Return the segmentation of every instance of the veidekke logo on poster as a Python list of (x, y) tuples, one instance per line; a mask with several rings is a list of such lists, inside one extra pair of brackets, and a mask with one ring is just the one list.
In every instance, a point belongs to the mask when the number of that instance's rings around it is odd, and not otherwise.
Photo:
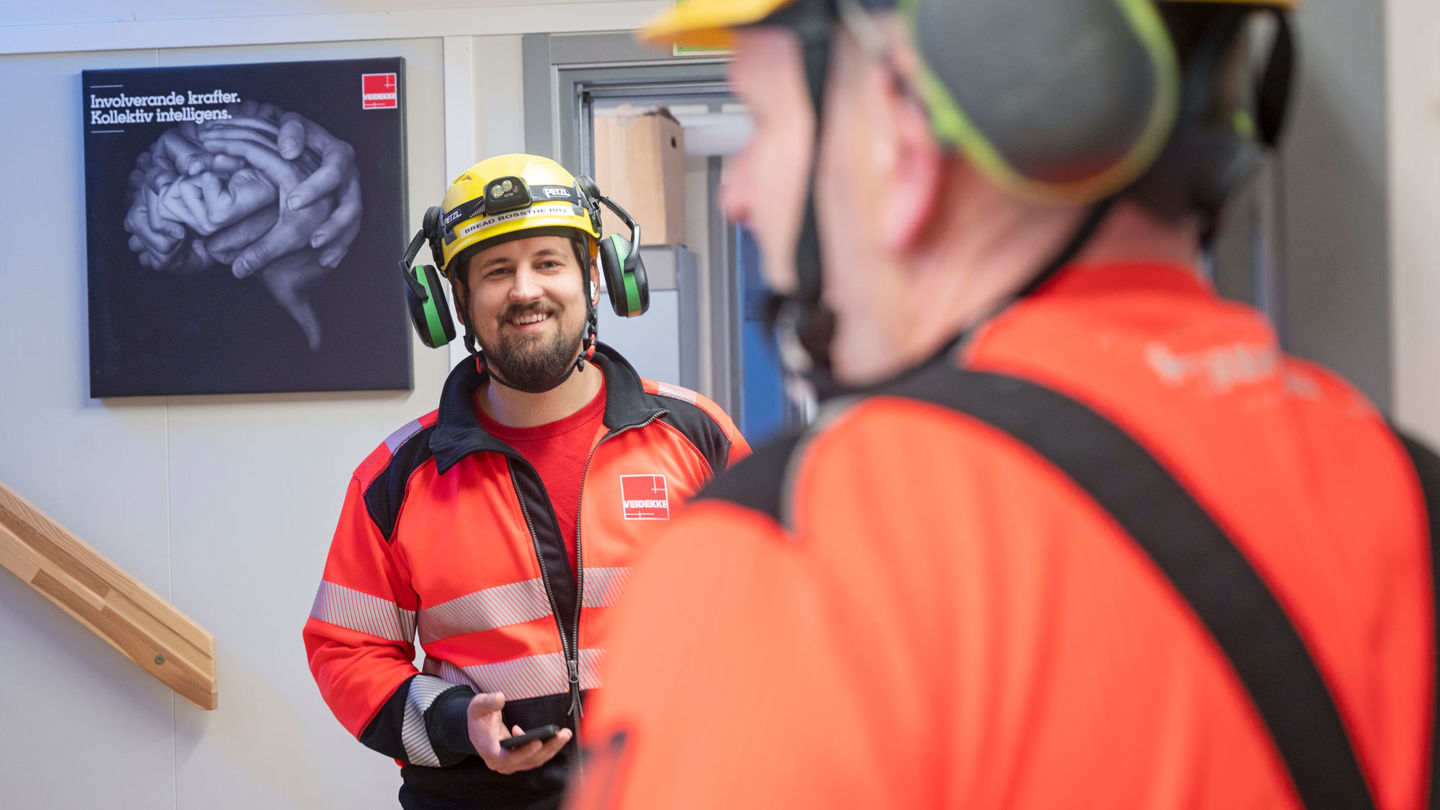
[(364, 109), (393, 109), (398, 107), (397, 73), (377, 73), (375, 74), (362, 74), (362, 105)]

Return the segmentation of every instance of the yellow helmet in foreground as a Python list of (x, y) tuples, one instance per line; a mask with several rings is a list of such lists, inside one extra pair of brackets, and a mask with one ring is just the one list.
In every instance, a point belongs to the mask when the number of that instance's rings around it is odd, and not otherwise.
[[(1183, 67), (1157, 8), (1183, 5), (1229, 12), (1251, 8), (1282, 12), (1296, 7), (1298, 0), (683, 0), (653, 21), (640, 35), (651, 43), (704, 47), (729, 46), (735, 29), (773, 23), (789, 27), (804, 37), (828, 36), (830, 20), (842, 20), (870, 51), (886, 48), (877, 32), (862, 24), (865, 10), (893, 7), (913, 40), (921, 63), (913, 88), (926, 106), (936, 137), (957, 147), (993, 182), (1018, 197), (1042, 204), (1077, 205), (1096, 201), (1127, 187), (1151, 167), (1164, 149), (1182, 110)], [(823, 86), (823, 77), (810, 76), (811, 86)]]
[[(673, 44), (685, 47), (724, 48), (731, 46), (733, 29), (758, 23), (785, 6), (793, 4), (797, 0), (679, 0), (672, 9), (659, 15), (650, 21), (641, 33), (641, 37), (650, 44), (667, 46)], [(1177, 3), (1209, 2), (1223, 4), (1243, 4), (1292, 9), (1298, 5), (1298, 0), (1158, 0), (1158, 2)]]
[[(889, 36), (870, 13), (891, 9), (919, 64), (897, 80), (924, 108), (936, 140), (959, 151), (978, 172), (1014, 198), (1042, 205), (1090, 208), (1063, 249), (1032, 278), (1022, 296), (1079, 253), (1119, 197), (1132, 199), (1163, 220), (1195, 220), (1209, 234), (1224, 203), (1255, 169), (1282, 129), (1294, 60), (1287, 13), (1299, 0), (677, 0), (675, 7), (654, 20), (641, 36), (654, 44), (728, 47), (736, 29), (765, 24), (790, 30), (798, 40), (809, 101), (819, 121), (829, 77), (831, 49), (840, 30), (876, 63), (899, 73)], [(836, 317), (824, 307), (817, 228), (803, 226), (795, 251), (796, 290), (773, 299), (767, 310), (783, 339), (782, 362), (795, 373), (822, 379), (829, 373), (829, 349)], [(1225, 70), (1254, 9), (1276, 17), (1276, 32), (1253, 98), (1215, 104)], [(817, 222), (813, 151), (804, 224)]]

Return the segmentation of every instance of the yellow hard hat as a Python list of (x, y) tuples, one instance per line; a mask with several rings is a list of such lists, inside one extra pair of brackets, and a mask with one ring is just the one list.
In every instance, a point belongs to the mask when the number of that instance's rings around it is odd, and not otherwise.
[[(914, 84), (938, 139), (959, 148), (985, 177), (1014, 196), (1040, 204), (1073, 206), (1095, 202), (1130, 185), (1152, 167), (1169, 141), (1179, 112), (1184, 85), (1175, 48), (1153, 0), (1025, 0), (893, 0), (889, 3), (846, 0), (849, 7), (895, 6), (914, 41), (920, 64)], [(645, 39), (697, 46), (723, 46), (736, 28), (773, 21), (814, 37), (817, 23), (845, 8), (805, 7), (800, 0), (683, 0), (643, 31)], [(1267, 8), (1277, 13), (1295, 7), (1297, 0), (1158, 0), (1158, 4), (1189, 3), (1196, 5)], [(1034, 30), (1015, 33), (1014, 42), (1001, 47), (991, 29), (1018, 19), (1034, 20)], [(1056, 69), (1056, 49), (1063, 49), (1064, 70)], [(1032, 84), (1025, 92), (1012, 91), (1017, 84)], [(1114, 92), (1094, 92), (1097, 83)], [(811, 87), (819, 80), (807, 75)]]
[[(796, 0), (677, 0), (673, 9), (656, 16), (639, 34), (643, 40), (653, 45), (668, 45), (672, 43), (684, 47), (711, 48), (727, 48), (732, 46), (732, 29), (758, 23), (781, 8), (796, 2)], [(1298, 5), (1299, 0), (1158, 0), (1170, 3), (1216, 3), (1243, 4), (1291, 9)]]
[(526, 154), (508, 154), (490, 158), (473, 165), (453, 181), (442, 200), (439, 227), (443, 272), (448, 278), (453, 259), (472, 247), (506, 238), (521, 238), (524, 232), (540, 229), (568, 229), (587, 236), (592, 256), (600, 235), (599, 220), (594, 201), (582, 191), (574, 176), (556, 162), (544, 157)]

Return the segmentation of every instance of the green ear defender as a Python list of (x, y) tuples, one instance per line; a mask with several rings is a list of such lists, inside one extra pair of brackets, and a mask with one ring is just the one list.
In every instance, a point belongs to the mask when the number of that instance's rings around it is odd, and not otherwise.
[(594, 181), (587, 176), (577, 177), (577, 184), (592, 203), (590, 209), (598, 231), (599, 211), (595, 204), (602, 204), (618, 216), (630, 231), (629, 238), (614, 234), (600, 238), (598, 261), (613, 311), (621, 317), (636, 317), (647, 311), (649, 304), (648, 278), (638, 248), (641, 243), (641, 227), (620, 205), (600, 193)]
[[(436, 348), (446, 345), (456, 337), (457, 331), (448, 306), (441, 276), (436, 267), (442, 264), (440, 223), (444, 212), (439, 206), (427, 210), (421, 230), (412, 238), (399, 264), (406, 286), (407, 309), (413, 326), (426, 346)], [(641, 228), (621, 206), (600, 194), (593, 180), (580, 176), (575, 182), (583, 199), (576, 199), (577, 209), (588, 210), (595, 232), (600, 233), (599, 205), (603, 205), (615, 213), (630, 230), (629, 238), (616, 234), (601, 238), (598, 243), (598, 260), (613, 310), (622, 317), (635, 317), (647, 311), (649, 304), (648, 278), (639, 251)], [(414, 265), (415, 259), (428, 241), (435, 264)]]
[[(426, 346), (436, 348), (446, 345), (456, 337), (456, 331), (447, 302), (439, 272), (434, 265), (411, 266), (421, 249), (428, 240), (432, 249), (432, 254), (437, 253), (438, 225), (442, 212), (438, 206), (427, 210), (422, 228), (412, 239), (399, 263), (406, 285), (407, 308), (414, 328)], [(434, 255), (435, 264), (440, 264), (439, 256)]]

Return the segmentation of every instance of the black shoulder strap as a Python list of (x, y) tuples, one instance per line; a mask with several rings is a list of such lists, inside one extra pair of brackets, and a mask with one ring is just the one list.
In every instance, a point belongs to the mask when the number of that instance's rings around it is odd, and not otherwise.
[[(1436, 588), (1436, 652), (1440, 655), (1440, 458), (1426, 446), (1397, 429), (1397, 434), (1408, 452), (1416, 469), (1426, 503), (1431, 541), (1432, 563), (1432, 588)], [(1432, 739), (1432, 759), (1429, 806), (1434, 810), (1440, 807), (1440, 790), (1437, 786), (1437, 777), (1440, 773), (1440, 669), (1437, 669), (1435, 706), (1437, 714), (1434, 735)]]
[(1226, 534), (1149, 452), (1106, 418), (1058, 392), (1021, 379), (937, 365), (883, 392), (928, 401), (964, 413), (998, 428), (1041, 454), (1089, 493), (1143, 549), (1195, 611), (1229, 659), (1251, 697), (1284, 760), (1304, 806), (1310, 809), (1365, 810), (1375, 806), (1331, 695), (1307, 649), (1274, 596)]

